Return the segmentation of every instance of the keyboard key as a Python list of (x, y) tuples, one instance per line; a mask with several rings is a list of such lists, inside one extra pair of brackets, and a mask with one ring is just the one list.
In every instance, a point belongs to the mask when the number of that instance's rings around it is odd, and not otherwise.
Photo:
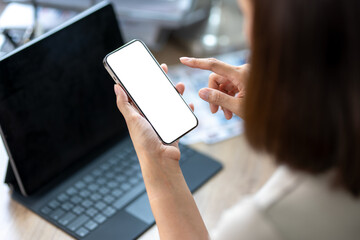
[(73, 212), (77, 214), (78, 215), (79, 215), (84, 212), (85, 209), (84, 208), (80, 206), (75, 206), (77, 207), (73, 208)]
[(116, 165), (118, 163), (119, 159), (120, 158), (111, 157), (113, 158), (109, 159), (109, 163), (113, 165)]
[(100, 193), (104, 195), (110, 192), (110, 190), (108, 188), (104, 187), (103, 187), (99, 190), (99, 194)]
[(141, 171), (141, 168), (139, 164), (134, 164), (136, 165), (132, 165), (132, 169), (136, 170), (137, 171)]
[(72, 222), (67, 226), (71, 231), (75, 231), (77, 229), (82, 225), (89, 220), (89, 217), (85, 215), (81, 215), (78, 217)]
[(92, 173), (95, 177), (96, 175), (96, 177), (101, 175), (102, 174), (102, 170), (99, 169), (95, 169)]
[(73, 187), (69, 187), (71, 188), (68, 188), (66, 192), (67, 192), (67, 194), (71, 195), (69, 196), (76, 194), (77, 192), (77, 190)]
[(114, 172), (116, 173), (120, 173), (123, 169), (123, 167), (122, 166), (118, 166), (114, 168)]
[(97, 208), (99, 210), (101, 210), (105, 208), (106, 206), (106, 204), (104, 202), (100, 201), (98, 202), (94, 205), (96, 209)]
[(131, 166), (129, 165), (125, 167), (124, 166), (123, 173), (124, 174), (130, 170), (131, 168)]
[(123, 195), (123, 196), (113, 203), (113, 205), (116, 209), (120, 209), (124, 207), (127, 203), (135, 197), (144, 191), (145, 191), (145, 187), (144, 183), (140, 183), (139, 185), (135, 186), (129, 191)]
[(137, 155), (134, 155), (130, 157), (130, 159), (132, 162), (136, 162), (136, 164), (138, 160)]
[(77, 204), (81, 202), (82, 200), (82, 198), (78, 196), (74, 196), (69, 200), (75, 204)]
[(58, 207), (60, 204), (57, 200), (51, 200), (53, 201), (49, 202), (48, 206), (49, 206), (54, 209)]
[(121, 182), (125, 181), (126, 177), (123, 175), (119, 175), (121, 176), (118, 176), (115, 178), (119, 183), (123, 183)]
[(130, 189), (132, 187), (127, 183), (122, 183), (120, 187), (121, 187), (122, 190), (126, 191)]
[(127, 168), (125, 172), (124, 173), (126, 176), (131, 177), (132, 177), (135, 171), (133, 168)]
[(85, 187), (86, 186), (84, 182), (82, 181), (78, 181), (75, 185), (76, 188), (81, 189)]
[(109, 195), (105, 197), (104, 200), (107, 204), (110, 204), (116, 199), (110, 195)]
[(102, 197), (100, 194), (96, 193), (95, 193), (91, 195), (90, 198), (91, 200), (96, 201), (100, 200)]
[(80, 191), (79, 195), (85, 198), (87, 198), (91, 193), (91, 192), (87, 190), (84, 190)]
[(73, 204), (69, 202), (66, 202), (61, 205), (61, 206), (64, 210), (68, 211), (74, 207), (74, 204)]
[(83, 178), (84, 182), (89, 183), (93, 181), (94, 181), (94, 177), (90, 175), (87, 175), (87, 176)]
[(115, 175), (114, 172), (108, 172), (104, 175), (109, 179), (113, 179)]
[(67, 194), (63, 193), (61, 194), (56, 198), (61, 202), (63, 202), (68, 200), (69, 198)]
[(85, 224), (85, 227), (89, 229), (89, 230), (93, 230), (99, 225), (97, 223), (91, 220), (89, 221)]
[(57, 209), (53, 211), (50, 215), (51, 218), (55, 220), (59, 219), (65, 212), (64, 211), (60, 209)]
[(118, 183), (114, 181), (111, 181), (107, 183), (107, 186), (110, 188), (114, 188), (118, 187)]
[(52, 210), (52, 209), (46, 206), (42, 208), (41, 211), (42, 213), (48, 215)]
[(93, 206), (93, 202), (90, 200), (87, 199), (85, 200), (81, 203), (85, 208), (89, 208), (92, 204)]
[(100, 214), (99, 214), (95, 216), (94, 220), (99, 223), (101, 224), (102, 223), (106, 220), (106, 217), (104, 215)]
[(106, 183), (107, 181), (107, 179), (102, 177), (100, 177), (95, 181), (100, 185), (102, 185)]
[(99, 211), (97, 210), (96, 209), (91, 207), (91, 209), (90, 207), (87, 211), (86, 209), (86, 214), (87, 214), (92, 217), (96, 215), (95, 214)]
[(104, 170), (108, 170), (110, 167), (111, 166), (107, 163), (105, 163), (101, 165), (100, 168)]
[(113, 215), (116, 211), (115, 209), (109, 206), (109, 207), (106, 208), (103, 212), (105, 215), (109, 217)]
[(112, 194), (113, 195), (116, 197), (118, 197), (122, 195), (123, 193), (123, 191), (118, 189), (117, 189), (113, 191)]
[(133, 185), (139, 182), (140, 179), (136, 177), (132, 177), (127, 181)]
[(61, 217), (58, 221), (61, 225), (65, 226), (76, 217), (76, 215), (70, 212), (67, 213)]
[(94, 192), (95, 191), (99, 188), (99, 185), (93, 183), (93, 184), (88, 185), (88, 188), (89, 190)]
[(127, 166), (130, 164), (124, 159), (125, 160), (121, 161), (122, 166), (126, 167)]
[(76, 234), (80, 236), (80, 237), (84, 237), (90, 232), (88, 230), (82, 227), (81, 229), (80, 227), (80, 229), (76, 231)]

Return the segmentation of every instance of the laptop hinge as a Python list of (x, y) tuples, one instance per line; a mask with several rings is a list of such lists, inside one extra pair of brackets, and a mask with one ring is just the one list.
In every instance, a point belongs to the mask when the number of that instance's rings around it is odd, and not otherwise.
[(5, 177), (4, 182), (5, 183), (9, 186), (12, 191), (19, 192), (20, 194), (20, 189), (18, 184), (14, 173), (12, 167), (10, 163), (10, 161), (8, 161), (7, 169)]

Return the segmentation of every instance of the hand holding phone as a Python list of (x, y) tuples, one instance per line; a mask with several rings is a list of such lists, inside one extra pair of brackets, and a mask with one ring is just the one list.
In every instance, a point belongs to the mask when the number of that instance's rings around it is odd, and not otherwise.
[(197, 118), (181, 96), (143, 42), (136, 40), (130, 42), (110, 53), (104, 59), (104, 66), (113, 78), (115, 82), (120, 84), (139, 111), (150, 124), (162, 141), (167, 144), (172, 143), (196, 127), (198, 123)]

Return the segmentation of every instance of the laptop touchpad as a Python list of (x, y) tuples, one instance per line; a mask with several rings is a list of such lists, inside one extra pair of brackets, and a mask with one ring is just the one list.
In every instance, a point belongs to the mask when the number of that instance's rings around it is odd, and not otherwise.
[(143, 194), (126, 208), (125, 211), (138, 218), (144, 222), (148, 224), (152, 224), (155, 221), (152, 213), (147, 194), (146, 192)]

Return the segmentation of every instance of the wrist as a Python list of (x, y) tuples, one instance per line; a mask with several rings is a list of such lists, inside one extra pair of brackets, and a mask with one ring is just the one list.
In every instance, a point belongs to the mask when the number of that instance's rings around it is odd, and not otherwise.
[(172, 179), (180, 174), (182, 175), (181, 169), (179, 164), (179, 160), (172, 158), (162, 156), (164, 155), (158, 154), (154, 155), (148, 154), (149, 155), (144, 155), (139, 157), (139, 160), (142, 172), (144, 176), (144, 180), (150, 178), (148, 179), (154, 180), (159, 179), (168, 181)]
[(145, 155), (143, 156), (139, 156), (139, 160), (143, 177), (148, 194), (149, 198), (162, 198), (169, 194), (173, 194), (178, 190), (179, 184), (182, 185), (181, 182), (185, 183), (179, 163), (179, 161), (172, 158), (167, 158), (160, 155)]
[(140, 164), (144, 163), (145, 164), (150, 166), (148, 167), (154, 166), (152, 165), (162, 168), (167, 168), (171, 167), (172, 168), (176, 166), (179, 167), (180, 153), (178, 147), (172, 146), (167, 146), (162, 144), (158, 144), (160, 145), (153, 148), (151, 148), (135, 147), (136, 152), (140, 162)]

